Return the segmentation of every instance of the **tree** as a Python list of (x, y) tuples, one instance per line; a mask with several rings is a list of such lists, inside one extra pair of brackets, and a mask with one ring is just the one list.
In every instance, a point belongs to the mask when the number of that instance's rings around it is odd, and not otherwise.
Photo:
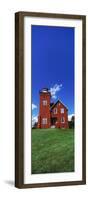
[(74, 128), (75, 118), (73, 115), (71, 118), (71, 121), (67, 122), (69, 123), (69, 128)]
[(34, 129), (37, 128), (38, 122), (35, 122), (32, 128)]

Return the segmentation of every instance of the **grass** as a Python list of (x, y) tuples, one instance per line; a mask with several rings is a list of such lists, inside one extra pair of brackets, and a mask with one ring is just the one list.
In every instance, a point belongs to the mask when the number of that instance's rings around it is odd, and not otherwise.
[(32, 129), (32, 173), (35, 174), (46, 173), (65, 172), (70, 172), (74, 171), (74, 130), (72, 129)]

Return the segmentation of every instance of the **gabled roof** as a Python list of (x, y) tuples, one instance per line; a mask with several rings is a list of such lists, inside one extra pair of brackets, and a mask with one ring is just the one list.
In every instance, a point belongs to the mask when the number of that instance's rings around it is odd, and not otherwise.
[(57, 102), (50, 107), (51, 110), (55, 107), (57, 103), (61, 103), (68, 111), (68, 109), (65, 104), (62, 103), (61, 100), (57, 100)]
[(50, 107), (51, 107), (55, 104), (54, 103), (55, 102), (50, 103)]

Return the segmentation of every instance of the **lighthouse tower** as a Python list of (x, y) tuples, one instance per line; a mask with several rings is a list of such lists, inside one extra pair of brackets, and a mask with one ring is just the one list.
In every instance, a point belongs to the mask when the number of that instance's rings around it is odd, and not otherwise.
[(48, 89), (49, 88), (44, 88), (39, 92), (40, 96), (40, 106), (39, 110), (38, 123), (38, 128), (49, 128), (51, 126), (50, 115), (50, 99), (51, 95)]

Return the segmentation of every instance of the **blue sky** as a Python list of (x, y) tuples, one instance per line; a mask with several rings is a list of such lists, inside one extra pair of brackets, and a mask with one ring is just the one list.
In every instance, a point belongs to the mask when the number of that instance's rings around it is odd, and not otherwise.
[(50, 90), (52, 95), (51, 101), (55, 102), (59, 99), (68, 107), (68, 111), (69, 115), (74, 113), (74, 28), (68, 27), (59, 27), (43, 26), (39, 26), (33, 25), (31, 29), (32, 29), (32, 114), (35, 119), (38, 114), (39, 110), (39, 90), (47, 86)]

